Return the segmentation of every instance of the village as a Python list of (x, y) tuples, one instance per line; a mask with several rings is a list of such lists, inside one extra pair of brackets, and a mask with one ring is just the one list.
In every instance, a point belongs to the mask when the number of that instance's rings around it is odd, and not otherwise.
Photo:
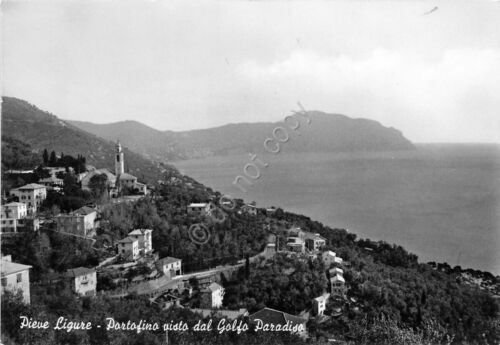
[[(115, 299), (120, 299), (135, 295), (148, 297), (150, 302), (164, 309), (175, 308), (187, 308), (203, 317), (214, 315), (230, 320), (242, 317), (254, 322), (273, 323), (283, 326), (302, 326), (294, 328), (301, 337), (307, 337), (307, 324), (311, 319), (320, 322), (342, 315), (345, 304), (355, 305), (356, 300), (347, 296), (348, 286), (344, 278), (344, 271), (350, 265), (331, 250), (326, 249), (327, 240), (320, 235), (290, 224), (281, 224), (281, 237), (269, 231), (266, 245), (260, 253), (236, 261), (201, 270), (185, 269), (182, 259), (170, 256), (160, 257), (159, 253), (154, 251), (153, 229), (139, 228), (134, 229), (116, 241), (99, 231), (104, 222), (100, 214), (107, 204), (134, 203), (144, 198), (156, 198), (151, 191), (155, 187), (139, 182), (138, 178), (125, 171), (125, 159), (121, 145), (117, 141), (113, 174), (107, 169), (90, 167), (83, 172), (57, 167), (48, 167), (49, 176), (10, 190), (8, 195), (4, 195), (1, 212), (1, 230), (2, 240), (8, 242), (29, 232), (52, 233), (90, 242), (99, 253), (100, 261), (95, 267), (73, 267), (61, 272), (52, 272), (35, 281), (30, 281), (30, 265), (14, 261), (9, 253), (2, 253), (2, 291), (21, 292), (25, 303), (29, 304), (37, 293), (49, 287), (60, 286), (79, 297), (92, 297), (102, 295)], [(323, 273), (328, 279), (327, 288), (311, 300), (307, 308), (295, 315), (266, 306), (250, 314), (247, 308), (228, 309), (224, 307), (225, 286), (223, 282), (230, 281), (239, 270), (248, 270), (250, 265), (265, 267), (276, 260), (306, 262), (319, 261), (324, 269)], [(83, 190), (101, 189), (107, 196), (105, 203), (92, 203), (68, 212), (40, 213), (40, 209), (49, 192), (63, 194), (64, 179), (67, 174), (73, 175)], [(185, 215), (202, 219), (210, 215), (215, 208), (213, 199), (187, 204)], [(259, 208), (253, 203), (235, 204), (237, 213), (251, 218), (263, 213), (271, 215), (277, 211), (276, 207)], [(179, 183), (179, 177), (161, 183)], [(292, 266), (283, 274), (290, 275), (295, 272)], [(264, 226), (271, 231), (271, 221)], [(22, 175), (22, 171), (9, 172)], [(285, 238), (284, 244), (279, 242), (280, 238)], [(41, 248), (42, 253), (48, 248)]]

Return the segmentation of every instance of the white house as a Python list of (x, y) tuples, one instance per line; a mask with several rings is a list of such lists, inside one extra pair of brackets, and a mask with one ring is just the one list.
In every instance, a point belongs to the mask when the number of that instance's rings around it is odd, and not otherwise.
[(318, 234), (305, 233), (305, 244), (307, 249), (313, 252), (315, 252), (319, 251), (322, 247), (326, 245), (326, 239), (321, 236)]
[(118, 254), (122, 256), (123, 257), (133, 260), (137, 260), (139, 257), (139, 242), (137, 239), (130, 237), (126, 237), (118, 242)]
[(41, 179), (37, 182), (41, 185), (43, 185), (47, 187), (51, 187), (57, 190), (59, 190), (63, 187), (64, 183), (63, 179), (57, 178), (56, 176), (52, 175), (50, 177)]
[(323, 252), (321, 256), (324, 263), (327, 268), (329, 268), (333, 262), (334, 263), (335, 263), (336, 253), (328, 250), (328, 251)]
[(97, 212), (95, 209), (85, 206), (81, 208), (74, 211), (69, 214), (61, 214), (53, 218), (56, 224), (57, 231), (77, 234), (83, 236), (91, 236), (96, 228), (96, 224)]
[(10, 218), (17, 219), (25, 218), (27, 215), (27, 206), (25, 203), (17, 202), (13, 202), (6, 204), (2, 205), (1, 213), (1, 217), (3, 218), (10, 219)]
[(176, 277), (177, 276), (182, 275), (182, 260), (180, 259), (175, 258), (171, 257), (166, 257), (157, 261), (156, 265), (161, 272), (166, 276), (170, 278)]
[(153, 251), (152, 246), (152, 230), (148, 229), (135, 229), (128, 234), (128, 236), (137, 240), (139, 244), (139, 250), (140, 254), (144, 254), (143, 255), (151, 253)]
[(67, 270), (66, 275), (71, 281), (71, 287), (73, 292), (79, 295), (84, 296), (96, 296), (96, 289), (97, 279), (96, 270), (83, 267), (79, 267), (77, 268)]
[(287, 250), (299, 253), (304, 253), (305, 249), (305, 242), (302, 238), (298, 237), (289, 237), (287, 238), (287, 242), (286, 244)]
[(39, 209), (42, 203), (47, 197), (47, 190), (45, 186), (38, 184), (33, 183), (11, 190), (9, 194), (16, 196), (19, 202), (27, 204), (27, 213), (30, 214), (36, 213)]
[(332, 277), (336, 275), (340, 275), (343, 276), (343, 272), (344, 273), (342, 269), (336, 267), (331, 269), (330, 268), (329, 273), (330, 277)]
[(338, 274), (330, 278), (330, 282), (331, 290), (332, 295), (339, 296), (343, 297), (345, 294), (345, 282), (344, 277)]
[(2, 295), (6, 291), (10, 291), (16, 294), (18, 291), (22, 291), (23, 299), (25, 303), (30, 304), (30, 289), (29, 274), (29, 270), (32, 266), (7, 261), (8, 257), (2, 257), (1, 264), (1, 289)]
[(257, 214), (257, 207), (254, 205), (250, 204), (246, 204), (242, 206), (241, 209), (242, 212), (252, 216), (256, 216)]
[(201, 291), (201, 304), (202, 308), (212, 308), (216, 309), (222, 307), (224, 292), (224, 288), (218, 284), (214, 282), (207, 287)]
[(327, 302), (330, 295), (329, 293), (326, 293), (321, 296), (317, 297), (313, 299), (313, 311), (314, 315), (323, 315), (326, 308)]
[(145, 184), (138, 182), (138, 178), (128, 173), (123, 173), (119, 175), (118, 175), (117, 179), (119, 188), (127, 188), (133, 190), (137, 190), (141, 193), (143, 194), (147, 194), (147, 187)]
[(14, 233), (18, 232), (18, 227), (23, 226), (23, 222), (19, 220), (27, 218), (27, 205), (23, 203), (17, 202), (12, 202), (1, 206), (1, 217), (0, 232), (5, 233)]
[(207, 203), (192, 203), (187, 206), (187, 210), (188, 214), (203, 214), (207, 212), (207, 209), (209, 204)]

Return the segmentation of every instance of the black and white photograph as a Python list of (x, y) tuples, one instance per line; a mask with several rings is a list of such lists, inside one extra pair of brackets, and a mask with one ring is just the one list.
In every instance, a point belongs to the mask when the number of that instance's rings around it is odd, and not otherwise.
[(2, 0), (0, 4), (1, 163), (1, 211), (0, 224), (1, 264), (0, 345), (477, 345), (500, 345), (500, 0)]

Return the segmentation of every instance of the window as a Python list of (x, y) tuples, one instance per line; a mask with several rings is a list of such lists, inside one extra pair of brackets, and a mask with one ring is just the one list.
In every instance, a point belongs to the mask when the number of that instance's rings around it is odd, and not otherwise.
[(17, 283), (23, 282), (22, 281), (22, 273), (18, 273), (17, 276)]

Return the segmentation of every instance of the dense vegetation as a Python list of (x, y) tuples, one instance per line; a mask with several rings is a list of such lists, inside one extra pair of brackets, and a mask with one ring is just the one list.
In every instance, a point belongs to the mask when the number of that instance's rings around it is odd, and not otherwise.
[[(98, 246), (104, 236), (116, 242), (134, 228), (153, 228), (153, 245), (160, 257), (171, 256), (183, 259), (184, 273), (232, 263), (263, 251), (270, 233), (276, 235), (281, 248), (286, 238), (286, 229), (296, 225), (304, 230), (320, 234), (327, 239), (327, 246), (346, 261), (344, 277), (349, 288), (347, 303), (338, 303), (343, 313), (322, 323), (310, 322), (308, 326), (313, 344), (325, 343), (332, 337), (360, 344), (415, 344), (444, 343), (495, 344), (500, 340), (497, 304), (490, 295), (476, 287), (462, 284), (457, 270), (438, 264), (419, 264), (418, 258), (400, 246), (360, 239), (343, 229), (332, 229), (301, 215), (292, 214), (279, 209), (271, 215), (260, 209), (257, 217), (238, 212), (243, 200), (235, 200), (235, 210), (224, 210), (225, 220), (216, 223), (211, 217), (186, 214), (188, 203), (212, 201), (217, 206), (220, 200), (219, 194), (189, 178), (172, 171), (164, 176), (165, 182), (153, 194), (134, 203), (110, 204), (101, 199), (104, 181), (97, 177), (90, 192), (83, 192), (72, 175), (68, 174), (64, 181), (64, 195), (50, 193), (45, 205), (47, 212), (54, 206), (63, 210), (71, 210), (90, 200), (101, 203), (101, 226), (96, 244), (56, 233), (48, 226), (39, 234), (34, 233), (2, 242), (2, 254), (12, 254), (14, 261), (32, 265), (32, 282), (40, 282), (52, 272), (62, 272), (69, 268), (81, 266), (93, 267), (108, 253)], [(55, 320), (59, 316), (102, 322), (104, 315), (126, 320), (195, 320), (196, 316), (185, 310), (162, 311), (138, 295), (121, 302), (104, 299), (78, 299), (56, 287), (35, 288), (31, 306), (22, 305), (16, 297), (7, 294), (2, 301), (2, 327), (5, 343), (38, 344), (153, 344), (161, 342), (163, 334), (118, 332), (107, 335), (97, 329), (87, 332), (19, 331), (19, 315), (29, 315), (39, 319)], [(267, 262), (259, 260), (242, 268), (231, 277), (222, 282), (226, 289), (224, 303), (227, 308), (246, 308), (253, 312), (266, 305), (295, 315), (311, 306), (311, 299), (318, 296), (327, 288), (326, 269), (319, 260), (307, 260), (279, 255)], [(187, 332), (172, 336), (171, 344), (216, 344), (231, 343), (248, 344), (301, 343), (299, 339), (281, 334), (247, 334), (243, 335)], [(208, 242), (202, 245), (194, 243), (189, 236), (190, 225), (203, 223), (211, 233)], [(483, 275), (492, 281), (496, 279), (490, 275)]]
[[(43, 148), (75, 157), (79, 155), (86, 157), (86, 163), (93, 165), (98, 168), (114, 169), (115, 137), (110, 142), (72, 126), (54, 115), (42, 110), (27, 102), (16, 98), (8, 97), (2, 97), (1, 123), (2, 131), (2, 137), (7, 136), (29, 145), (36, 150), (41, 158)], [(125, 163), (126, 171), (138, 177), (139, 180), (152, 184), (156, 183), (161, 176), (164, 169), (171, 170), (172, 168), (168, 166), (163, 167), (124, 147)], [(25, 167), (32, 169), (34, 165)]]

